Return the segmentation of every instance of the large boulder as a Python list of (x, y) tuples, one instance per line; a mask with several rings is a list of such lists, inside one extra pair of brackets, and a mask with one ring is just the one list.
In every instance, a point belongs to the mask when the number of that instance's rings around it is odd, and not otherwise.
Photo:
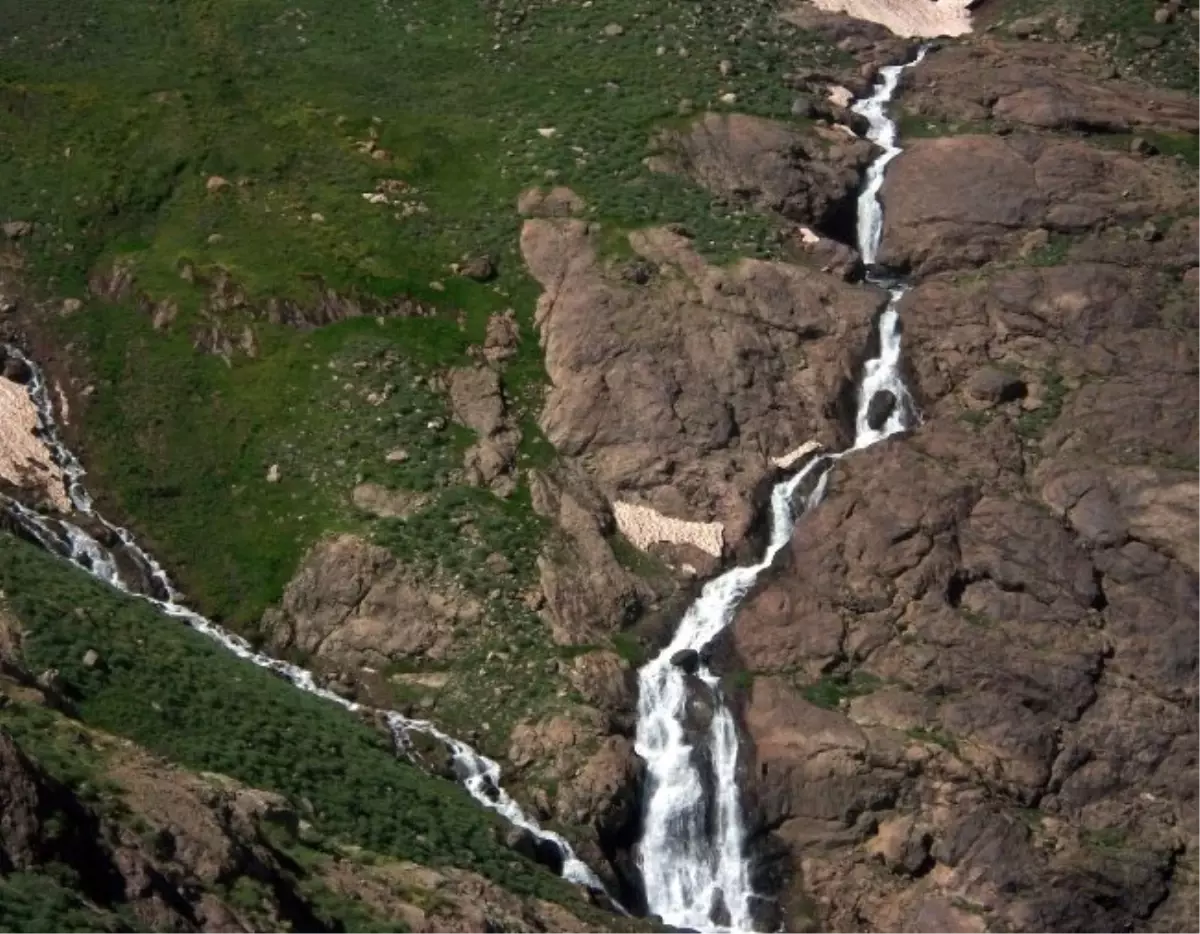
[(353, 535), (342, 535), (319, 542), (307, 555), (293, 580), (289, 583), (279, 606), (264, 615), (263, 630), (273, 651), (312, 655), (330, 667), (349, 672), (367, 665), (378, 669), (400, 660), (444, 660), (453, 654), (457, 629), (479, 623), (484, 611), (479, 602), (458, 586), (411, 570), (385, 550)]

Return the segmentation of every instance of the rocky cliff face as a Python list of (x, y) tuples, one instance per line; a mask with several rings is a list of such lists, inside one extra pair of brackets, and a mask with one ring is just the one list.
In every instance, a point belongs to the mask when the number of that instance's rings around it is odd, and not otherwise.
[[(839, 462), (825, 503), (798, 522), (791, 545), (744, 606), (719, 656), (739, 683), (758, 889), (779, 896), (790, 930), (1196, 929), (1197, 284), (1194, 170), (1173, 153), (1195, 151), (1195, 99), (1145, 86), (1078, 42), (1069, 21), (1035, 42), (980, 36), (942, 45), (905, 78), (898, 109), (906, 151), (888, 171), (883, 260), (911, 273), (915, 284), (901, 306), (907, 374), (925, 420), (915, 432)], [(423, 436), (456, 427), (475, 435), (446, 471), (501, 503), (527, 487), (529, 512), (494, 545), (484, 511), (442, 505), (426, 486), (402, 490), (360, 477), (337, 493), (409, 548), (403, 555), (363, 531), (324, 538), (310, 550), (261, 632), (271, 650), (308, 661), (337, 685), (470, 730), (504, 760), (506, 782), (537, 817), (566, 827), (581, 854), (636, 904), (639, 763), (632, 750), (635, 654), (617, 641), (636, 620), (672, 623), (683, 576), (643, 565), (617, 534), (616, 504), (651, 508), (665, 523), (702, 523), (710, 551), (685, 543), (653, 546), (673, 567), (705, 575), (751, 548), (765, 479), (806, 442), (844, 447), (846, 400), (884, 294), (863, 284), (847, 218), (871, 148), (838, 126), (879, 66), (913, 51), (886, 31), (801, 5), (787, 16), (839, 46), (842, 65), (792, 71), (795, 123), (707, 112), (652, 139), (648, 167), (697, 181), (734, 211), (770, 214), (789, 260), (710, 263), (686, 228), (654, 226), (615, 239), (568, 187), (522, 195), (521, 257), (542, 290), (534, 323), (550, 383), (537, 420), (557, 454), (528, 472), (529, 422), (505, 368), (536, 335), (510, 311), (490, 314), (467, 358), (412, 382), (444, 404), (417, 419)], [(515, 896), (472, 873), (389, 862), (370, 866), (339, 848), (300, 874), (292, 850), (305, 843), (297, 810), (274, 796), (155, 761), (138, 749), (83, 731), (78, 734), (110, 755), (104, 769), (141, 825), (118, 818), (49, 773), (19, 736), (0, 734), (0, 874), (35, 873), (62, 861), (78, 872), (96, 925), (128, 909), (142, 924), (179, 930), (345, 924), (317, 903), (341, 895), (417, 930), (582, 929), (583, 921), (558, 906)], [(308, 330), (348, 318), (426, 319), (434, 309), (404, 296), (385, 302), (314, 287), (307, 301), (253, 300), (219, 265), (176, 270), (199, 294), (191, 346), (232, 361), (258, 357), (258, 337), (279, 324)], [(140, 299), (121, 264), (91, 275), (93, 298), (133, 301), (163, 337), (182, 327), (175, 304)], [(2, 682), (9, 705), (43, 706), (48, 696), (25, 678)], [(397, 469), (434, 452), (396, 447), (377, 459)], [(361, 388), (371, 412), (397, 387)], [(434, 527), (445, 535), (423, 553), (413, 541)], [(261, 886), (248, 894), (230, 889), (240, 877)]]
[(838, 463), (826, 502), (799, 521), (786, 556), (739, 614), (731, 639), (738, 662), (755, 675), (742, 714), (753, 748), (746, 770), (759, 835), (787, 854), (769, 866), (794, 924), (882, 930), (1124, 929), (1189, 930), (1196, 924), (1197, 418), (1195, 175), (1186, 164), (1108, 133), (1195, 131), (1194, 102), (1097, 77), (1101, 66), (1081, 51), (981, 40), (935, 52), (913, 75), (901, 105), (937, 119), (979, 122), (989, 132), (913, 140), (886, 177), (885, 260), (914, 269), (918, 283), (901, 305), (905, 354), (925, 418), (919, 429)]
[(597, 255), (593, 232), (583, 220), (530, 220), (522, 232), (522, 249), (531, 272), (543, 286), (537, 318), (552, 386), (542, 417), (543, 430), (563, 455), (581, 462), (611, 499), (641, 500), (670, 517), (723, 523), (725, 540), (736, 543), (748, 532), (754, 513), (753, 491), (776, 459), (809, 439), (836, 445), (841, 430), (832, 401), (849, 381), (874, 313), (883, 305), (882, 292), (851, 287), (835, 277), (782, 263), (744, 260), (727, 269), (707, 265), (683, 235), (664, 229), (641, 231), (629, 237), (632, 248), (656, 273), (645, 286), (621, 284)]

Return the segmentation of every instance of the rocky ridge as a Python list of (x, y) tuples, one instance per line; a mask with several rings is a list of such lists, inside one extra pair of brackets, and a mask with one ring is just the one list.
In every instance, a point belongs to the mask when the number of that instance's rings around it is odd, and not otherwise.
[[(985, 38), (945, 47), (912, 73), (913, 108), (961, 121), (1006, 119), (1003, 135), (952, 135), (912, 141), (886, 176), (885, 260), (913, 268), (918, 282), (902, 303), (905, 356), (925, 420), (917, 430), (838, 463), (824, 504), (800, 520), (786, 555), (739, 612), (730, 641), (730, 665), (751, 675), (742, 715), (753, 748), (746, 765), (765, 886), (778, 885), (790, 929), (919, 930), (1191, 929), (1196, 923), (1196, 455), (1196, 223), (1176, 211), (1197, 199), (1194, 173), (1170, 156), (1105, 147), (1107, 132), (1195, 132), (1176, 97), (1096, 78), (1101, 66), (1079, 49), (1056, 58), (1053, 82), (1044, 50)], [(988, 67), (1005, 69), (1015, 83), (1032, 67), (1027, 95), (988, 77)], [(970, 110), (974, 89), (988, 86), (988, 109)]]

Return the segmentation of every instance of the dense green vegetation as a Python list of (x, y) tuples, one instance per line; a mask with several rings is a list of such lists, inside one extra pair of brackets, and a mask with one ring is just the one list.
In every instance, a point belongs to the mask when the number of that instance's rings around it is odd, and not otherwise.
[(0, 878), (0, 930), (15, 932), (101, 932), (138, 930), (130, 921), (111, 912), (99, 910), (85, 902), (73, 888), (69, 879), (61, 880), (48, 873), (16, 872)]
[(810, 703), (829, 709), (836, 709), (845, 701), (871, 693), (879, 688), (882, 682), (877, 677), (865, 672), (856, 671), (845, 674), (826, 675), (816, 682), (804, 688), (803, 694)]
[[(499, 844), (494, 820), (453, 784), (427, 776), (395, 756), (385, 736), (335, 706), (300, 692), (272, 674), (237, 659), (217, 645), (141, 601), (119, 595), (62, 562), (4, 535), (0, 535), (0, 587), (25, 630), (24, 658), (33, 671), (56, 668), (83, 722), (134, 741), (190, 769), (221, 772), (255, 786), (283, 793), (299, 804), (317, 829), (383, 854), (427, 864), (471, 867), (514, 891), (558, 899), (570, 898), (569, 888)], [(81, 660), (88, 648), (100, 646), (103, 663), (88, 669)]]
[[(77, 352), (71, 366), (93, 386), (78, 438), (105, 508), (140, 531), (203, 610), (245, 629), (278, 594), (302, 551), (325, 529), (355, 521), (345, 502), (355, 477), (375, 473), (388, 446), (410, 449), (409, 474), (393, 481), (421, 488), (453, 486), (449, 470), (460, 436), (432, 437), (419, 416), (435, 407), (407, 378), (467, 360), (466, 347), (482, 339), (488, 314), (513, 306), (524, 332), (520, 352), (505, 368), (506, 391), (524, 428), (526, 461), (545, 462), (554, 454), (531, 427), (543, 375), (530, 324), (535, 291), (517, 255), (516, 195), (530, 184), (568, 184), (582, 194), (611, 244), (627, 229), (657, 221), (683, 221), (705, 251), (717, 257), (774, 249), (769, 222), (726, 207), (682, 179), (652, 173), (641, 163), (656, 127), (736, 93), (738, 110), (787, 116), (791, 99), (780, 76), (799, 58), (839, 55), (777, 20), (772, 5), (740, 1), (706, 6), (686, 0), (613, 0), (589, 5), (529, 1), (516, 10), (488, 0), (199, 0), (66, 0), (52, 5), (0, 0), (8, 39), (0, 63), (0, 199), (5, 217), (35, 224), (23, 242), (32, 283), (49, 296), (84, 296), (87, 277), (119, 260), (133, 270), (136, 294), (110, 304), (91, 299), (81, 312), (53, 321), (57, 342)], [(255, 312), (270, 295), (311, 302), (323, 287), (368, 297), (411, 296), (443, 310), (434, 318), (348, 322), (305, 334), (266, 324)], [(391, 408), (381, 412), (339, 389), (324, 367), (357, 359), (364, 335), (402, 357)], [(228, 363), (193, 348), (195, 335), (217, 324), (235, 341), (249, 324), (258, 347), (255, 358), (236, 350)], [(223, 268), (245, 294), (245, 305), (209, 314), (209, 281)], [(450, 264), (484, 252), (497, 259), (499, 276), (488, 285), (451, 274)], [(157, 332), (136, 292), (178, 307), (173, 323)], [(280, 463), (281, 483), (265, 480), (272, 463)], [(390, 203), (372, 203), (363, 196), (383, 191)], [(213, 176), (229, 183), (210, 192)]]
[(1018, 417), (1016, 426), (1019, 435), (1030, 441), (1038, 441), (1061, 413), (1067, 393), (1067, 388), (1060, 373), (1054, 369), (1048, 369), (1043, 373), (1044, 387), (1042, 403), (1038, 408), (1023, 413)]
[[(186, 334), (154, 334), (146, 321), (117, 306), (99, 305), (78, 323), (95, 368), (98, 390), (89, 411), (91, 467), (115, 514), (137, 516), (150, 548), (176, 572), (196, 604), (238, 626), (254, 622), (291, 576), (304, 549), (327, 528), (355, 522), (348, 505), (350, 489), (361, 479), (422, 490), (445, 484), (458, 465), (471, 433), (449, 423), (445, 399), (424, 383), (436, 358), (415, 362), (404, 353), (406, 337), (418, 331), (426, 342), (442, 327), (439, 321), (394, 320), (381, 327), (369, 318), (301, 335), (275, 334), (259, 362), (230, 368), (215, 357), (193, 352)], [(388, 463), (386, 452), (402, 445), (410, 457), (403, 463)], [(377, 406), (365, 401), (368, 395), (384, 396), (388, 385), (396, 388)], [(279, 482), (266, 480), (271, 465), (279, 465)], [(433, 418), (448, 424), (436, 432), (426, 427)]]

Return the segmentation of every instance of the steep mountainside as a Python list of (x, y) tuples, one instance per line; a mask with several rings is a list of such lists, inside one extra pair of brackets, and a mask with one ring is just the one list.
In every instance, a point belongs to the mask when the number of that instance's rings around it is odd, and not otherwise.
[[(398, 752), (384, 716), (350, 713), (338, 699), (427, 721), (497, 760), (503, 785), (529, 816), (560, 835), (634, 916), (647, 912), (639, 866), (646, 766), (636, 753), (637, 669), (664, 646), (704, 581), (733, 564), (752, 564), (768, 538), (771, 485), (854, 438), (858, 378), (880, 347), (878, 319), (902, 276), (902, 368), (920, 423), (832, 466), (826, 493), (700, 659), (721, 678), (691, 679), (684, 726), (695, 740), (727, 698), (743, 738), (737, 772), (748, 835), (746, 861), (765, 918), (790, 930), (1196, 930), (1198, 559), (1197, 11), (1177, 0), (0, 0), (0, 929), (645, 930), (657, 923), (616, 913), (610, 900), (557, 878), (564, 854), (505, 824), (456, 785), (468, 776), (430, 736)], [(880, 265), (866, 269), (855, 245), (862, 174), (881, 153), (851, 105), (923, 44), (837, 10), (876, 16), (904, 33), (973, 12), (974, 32), (934, 40), (889, 102), (904, 151), (886, 168)], [(194, 609), (259, 650), (311, 671), (329, 701), (299, 691), (174, 619), (88, 577), (107, 557), (127, 590), (169, 595), (126, 534), (157, 559)], [(79, 527), (100, 549), (75, 548), (75, 567), (34, 547), (38, 517)], [(47, 432), (47, 417), (88, 470), (76, 477)]]

